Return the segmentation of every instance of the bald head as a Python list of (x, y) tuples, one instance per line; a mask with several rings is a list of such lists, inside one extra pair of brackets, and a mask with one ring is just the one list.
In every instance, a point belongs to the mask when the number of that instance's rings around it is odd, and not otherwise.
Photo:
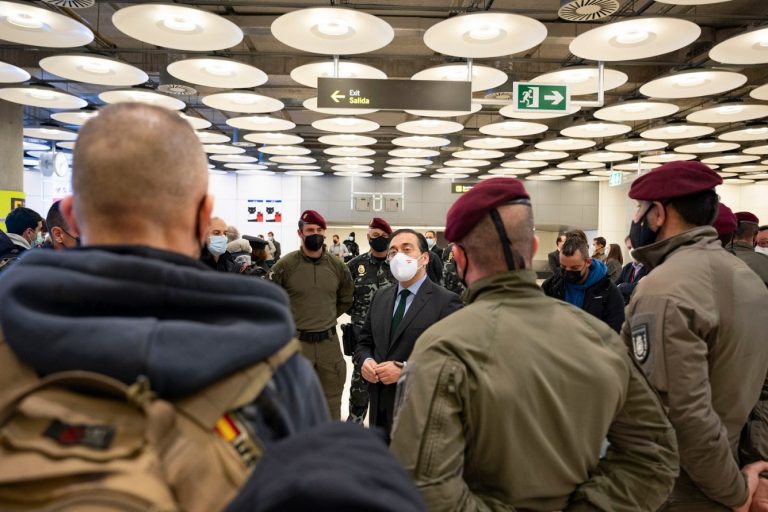
[(174, 223), (192, 230), (197, 221), (196, 214), (200, 204), (207, 192), (207, 161), (200, 142), (190, 125), (174, 112), (163, 108), (137, 103), (122, 103), (103, 107), (98, 116), (86, 123), (80, 131), (74, 154), (72, 177), (75, 214), (82, 231), (94, 234), (101, 230), (132, 229), (151, 224), (157, 227)]

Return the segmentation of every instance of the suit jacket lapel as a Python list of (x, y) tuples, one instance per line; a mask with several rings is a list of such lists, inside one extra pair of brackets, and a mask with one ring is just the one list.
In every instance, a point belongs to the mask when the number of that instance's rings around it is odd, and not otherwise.
[(428, 297), (432, 292), (433, 283), (427, 278), (421, 286), (418, 292), (414, 298), (403, 319), (400, 323), (397, 330), (391, 339), (391, 343), (389, 345), (389, 352), (393, 348), (401, 335), (408, 326), (419, 313), (424, 306), (428, 301)]

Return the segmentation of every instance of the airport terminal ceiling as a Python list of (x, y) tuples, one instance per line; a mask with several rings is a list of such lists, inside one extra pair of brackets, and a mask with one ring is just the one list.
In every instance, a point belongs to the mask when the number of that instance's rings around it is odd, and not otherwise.
[[(86, 110), (102, 106), (112, 90), (141, 88), (150, 92), (181, 84), (183, 95), (163, 94), (183, 102), (183, 114), (197, 119), (203, 139), (230, 149), (210, 148), (213, 165), (222, 170), (287, 172), (293, 170), (356, 173), (421, 176), (461, 174), (466, 167), (470, 179), (483, 175), (543, 176), (548, 179), (606, 180), (611, 167), (634, 173), (640, 153), (647, 168), (678, 158), (697, 158), (717, 167), (728, 178), (748, 182), (765, 177), (768, 127), (768, 87), (768, 57), (757, 63), (736, 63), (737, 59), (713, 59), (712, 49), (732, 37), (762, 28), (768, 23), (768, 3), (764, 0), (614, 0), (591, 0), (615, 12), (598, 20), (577, 22), (561, 18), (557, 11), (566, 0), (409, 1), (369, 2), (223, 1), (184, 1), (172, 3), (213, 13), (242, 29), (243, 38), (234, 45), (211, 51), (180, 50), (140, 41), (115, 27), (114, 13), (149, 2), (51, 1), (19, 2), (57, 12), (88, 27), (95, 36), (85, 47), (59, 48), (25, 45), (0, 39), (0, 61), (25, 69), (31, 76), (29, 85), (46, 84), (87, 101)], [(370, 52), (339, 56), (340, 77), (361, 72), (392, 79), (407, 79), (432, 68), (450, 64), (454, 67), (427, 72), (437, 79), (467, 76), (467, 59), (437, 52), (425, 44), (425, 31), (446, 19), (469, 13), (512, 13), (540, 21), (547, 30), (542, 42), (512, 55), (473, 59), (472, 113), (423, 117), (428, 113), (384, 110), (344, 117), (337, 125), (323, 120), (337, 116), (316, 111), (316, 77), (332, 70), (333, 56), (301, 51), (278, 40), (271, 27), (281, 15), (312, 7), (336, 7), (371, 14), (391, 25), (395, 35), (389, 44)], [(571, 42), (601, 26), (628, 21), (673, 18), (700, 27), (700, 34), (678, 49), (645, 58), (633, 58), (632, 49), (649, 37), (640, 27), (622, 37), (639, 37), (638, 41), (625, 41), (624, 59), (593, 43), (587, 59), (573, 54)], [(548, 81), (569, 83), (575, 101), (593, 101), (597, 59), (605, 59), (605, 108), (585, 107), (561, 117), (522, 118), (503, 103), (511, 97), (513, 82)], [(56, 75), (57, 59), (40, 64), (47, 57), (85, 54), (114, 58), (146, 73), (148, 80), (131, 88), (92, 84)], [(267, 81), (229, 96), (231, 80), (196, 81), (188, 60), (210, 57), (230, 59), (265, 73)], [(25, 127), (57, 126), (76, 131), (77, 118), (54, 114), (63, 110), (28, 106), (24, 109)], [(247, 91), (278, 101), (261, 113), (242, 113), (242, 105), (249, 102)], [(400, 139), (431, 136), (449, 140), (433, 147), (415, 147)], [(273, 130), (253, 130), (247, 116), (275, 118)], [(768, 54), (768, 35), (755, 46)], [(350, 63), (368, 66), (356, 70)], [(26, 86), (7, 82), (4, 87)]]

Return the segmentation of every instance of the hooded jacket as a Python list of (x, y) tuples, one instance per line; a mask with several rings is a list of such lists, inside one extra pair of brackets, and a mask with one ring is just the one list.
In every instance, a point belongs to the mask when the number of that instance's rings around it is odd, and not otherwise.
[[(189, 395), (232, 373), (256, 363), (275, 353), (292, 339), (294, 328), (286, 295), (277, 287), (263, 281), (209, 271), (204, 265), (183, 255), (140, 246), (112, 246), (75, 249), (61, 252), (31, 251), (0, 278), (0, 294), (4, 301), (0, 313), (0, 350), (11, 349), (20, 367), (0, 371), (0, 390), (19, 385), (11, 378), (30, 369), (40, 376), (67, 370), (83, 370), (103, 373), (130, 385), (141, 375), (148, 377), (152, 389), (162, 398), (175, 399)], [(258, 400), (269, 399), (275, 406), (273, 423), (283, 435), (327, 420), (326, 406), (314, 370), (297, 354), (277, 369), (273, 377), (274, 386), (268, 386)], [(277, 434), (259, 427), (264, 420), (251, 410), (249, 420), (260, 435), (269, 438)]]
[(7, 234), (1, 231), (0, 232), (0, 272), (2, 272), (8, 268), (13, 263), (17, 260), (19, 256), (24, 250), (15, 244)]

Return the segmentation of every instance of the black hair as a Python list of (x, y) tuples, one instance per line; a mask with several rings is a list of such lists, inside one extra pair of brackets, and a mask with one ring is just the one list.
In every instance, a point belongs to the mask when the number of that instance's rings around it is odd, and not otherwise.
[(579, 230), (575, 230), (565, 233), (566, 239), (561, 250), (561, 253), (566, 256), (573, 256), (577, 251), (582, 253), (585, 259), (590, 258), (587, 240), (583, 232)]
[(566, 233), (567, 232), (561, 231), (559, 231), (556, 240), (556, 246), (560, 239), (565, 237)]
[(53, 229), (54, 227), (58, 227), (66, 231), (69, 231), (69, 226), (62, 214), (60, 210), (60, 201), (55, 201), (52, 205), (49, 210), (46, 217), (45, 222), (49, 230)]
[(604, 237), (598, 236), (600, 237), (595, 237), (594, 240), (595, 243), (600, 245), (605, 248), (607, 244), (606, 240)]
[(719, 208), (719, 198), (714, 190), (706, 190), (701, 192), (673, 199), (666, 204), (672, 206), (682, 219), (686, 223), (693, 226), (702, 226), (711, 225), (716, 218)]
[(759, 228), (757, 224), (752, 222), (746, 221), (738, 221), (737, 228), (735, 233), (735, 237), (739, 239), (751, 239), (759, 232)]
[(768, 230), (768, 225), (762, 225), (764, 226), (759, 226), (758, 231), (759, 232), (766, 230)]
[(42, 217), (35, 211), (29, 208), (23, 207), (17, 207), (6, 215), (5, 223), (8, 232), (13, 234), (20, 235), (27, 229), (36, 230), (39, 222), (43, 221)]
[(429, 233), (430, 233), (434, 236), (433, 237), (437, 238), (437, 233), (435, 231), (431, 230), (427, 230), (424, 234), (424, 236)]
[(429, 251), (429, 248), (426, 239), (424, 235), (412, 229), (404, 228), (403, 229), (399, 229), (394, 232), (389, 236), (390, 242), (399, 234), (411, 234), (416, 236), (418, 240), (419, 249), (421, 253), (425, 253)]

